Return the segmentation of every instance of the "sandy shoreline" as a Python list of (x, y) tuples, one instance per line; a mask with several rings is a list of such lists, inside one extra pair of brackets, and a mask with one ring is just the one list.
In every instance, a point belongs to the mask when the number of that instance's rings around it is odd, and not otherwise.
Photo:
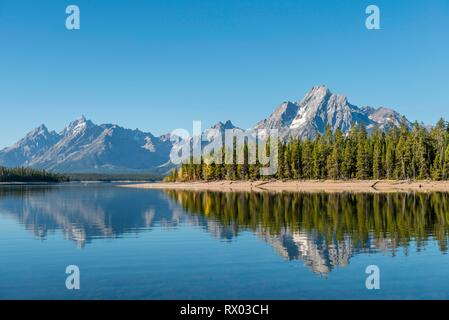
[(408, 192), (412, 191), (419, 192), (449, 192), (449, 181), (389, 181), (385, 180), (375, 181), (287, 181), (277, 181), (256, 181), (252, 182), (246, 181), (225, 181), (203, 182), (190, 182), (168, 183), (164, 182), (121, 185), (120, 187), (148, 189), (182, 190), (203, 191), (220, 191), (227, 192), (248, 191), (261, 192), (265, 191), (280, 192), (333, 192), (370, 192), (374, 193), (385, 192)]

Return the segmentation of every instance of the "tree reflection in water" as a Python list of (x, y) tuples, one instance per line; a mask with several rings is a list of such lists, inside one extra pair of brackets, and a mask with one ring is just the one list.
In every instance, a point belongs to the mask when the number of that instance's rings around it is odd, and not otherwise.
[(218, 222), (236, 236), (242, 231), (251, 230), (274, 247), (280, 255), (290, 260), (300, 259), (315, 272), (321, 274), (329, 273), (333, 267), (347, 265), (351, 256), (363, 252), (374, 252), (383, 251), (394, 255), (398, 248), (402, 248), (407, 252), (412, 241), (416, 246), (417, 250), (421, 250), (429, 240), (436, 240), (442, 253), (447, 253), (449, 217), (449, 194), (439, 193), (392, 193), (388, 194), (314, 193), (236, 193), (177, 191), (166, 191), (170, 198), (179, 203), (186, 212), (195, 215), (203, 215)]
[(250, 231), (274, 247), (281, 256), (289, 260), (301, 260), (317, 274), (328, 274), (334, 267), (347, 265), (351, 257), (360, 253), (381, 251), (393, 255), (399, 250), (409, 251), (411, 247), (421, 250), (430, 241), (437, 241), (441, 253), (447, 253), (449, 216), (449, 194), (439, 193), (341, 194), (311, 193), (230, 193), (169, 190), (164, 191), (138, 190), (108, 186), (78, 186), (74, 187), (29, 187), (0, 188), (0, 215), (12, 217), (31, 231), (42, 241), (57, 230), (62, 230), (65, 237), (76, 242), (80, 248), (97, 238), (117, 238), (128, 235), (135, 236), (142, 232), (148, 232), (155, 228), (178, 228), (182, 223), (200, 227), (220, 239), (228, 240), (237, 239), (241, 232)]

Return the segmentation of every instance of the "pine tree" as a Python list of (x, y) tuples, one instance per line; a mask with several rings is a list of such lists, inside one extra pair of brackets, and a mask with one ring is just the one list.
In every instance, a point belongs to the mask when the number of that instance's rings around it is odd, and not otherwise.
[(237, 175), (240, 181), (241, 180), (248, 180), (249, 178), (249, 170), (248, 161), (249, 157), (248, 150), (248, 146), (246, 142), (245, 142), (242, 148), (241, 146), (239, 151), (243, 153), (243, 163), (239, 163), (237, 166)]
[(260, 168), (258, 160), (258, 151), (257, 144), (253, 145), (253, 147), (255, 151), (254, 157), (255, 159), (255, 163), (251, 164), (249, 164), (249, 179), (253, 180), (257, 180), (261, 177), (259, 176)]
[(383, 156), (385, 152), (384, 148), (385, 146), (385, 139), (384, 135), (380, 132), (379, 127), (376, 126), (373, 133), (372, 137), (373, 143), (373, 157), (372, 163), (373, 161), (373, 166), (372, 173), (373, 179), (382, 179), (384, 175), (383, 174), (383, 169), (384, 165), (383, 160)]
[(296, 139), (291, 142), (291, 147), (290, 160), (289, 160), (292, 165), (291, 164), (292, 178), (294, 179), (298, 179), (301, 177), (302, 171), (302, 167), (301, 140), (297, 139)]
[(343, 159), (342, 168), (342, 174), (345, 179), (350, 179), (354, 178), (356, 169), (356, 159), (357, 149), (356, 145), (357, 135), (357, 129), (354, 125), (350, 131), (344, 143)]
[(337, 129), (335, 135), (334, 140), (331, 146), (330, 156), (328, 158), (327, 164), (329, 177), (333, 179), (339, 179), (342, 177), (342, 173), (343, 169), (342, 170), (343, 155), (344, 139), (342, 131), (339, 129)]
[(325, 168), (325, 144), (324, 140), (322, 136), (319, 136), (319, 137), (315, 139), (315, 143), (313, 144), (312, 159), (312, 175), (314, 179), (320, 179), (324, 177), (323, 173)]
[(445, 153), (444, 170), (446, 174), (449, 172), (449, 145), (446, 149)]
[(285, 166), (284, 157), (284, 144), (281, 142), (279, 142), (278, 145), (278, 163), (277, 178), (279, 179), (283, 179), (284, 177), (284, 164)]
[(392, 129), (387, 135), (386, 139), (385, 162), (385, 175), (387, 179), (394, 179), (394, 177), (396, 170), (396, 149), (398, 132), (397, 129)]
[(304, 179), (312, 179), (313, 175), (313, 154), (312, 156), (313, 151), (313, 147), (311, 141), (307, 139), (304, 144), (303, 148), (302, 157), (302, 173), (301, 177)]
[(417, 168), (417, 178), (420, 179), (425, 179), (429, 178), (429, 171), (428, 150), (427, 152), (428, 147), (425, 141), (425, 137), (420, 137), (415, 151)]
[(440, 119), (436, 125), (431, 131), (431, 137), (433, 142), (434, 154), (434, 159), (431, 171), (432, 171), (432, 175), (433, 179), (438, 180), (447, 178), (446, 173), (443, 169), (445, 157), (445, 153), (447, 146), (447, 125), (444, 119)]
[(367, 169), (368, 166), (367, 155), (366, 145), (367, 135), (366, 129), (363, 125), (359, 127), (357, 138), (357, 169), (356, 178), (360, 180), (363, 180), (368, 178), (368, 174)]
[(291, 156), (291, 152), (292, 144), (290, 140), (290, 143), (287, 144), (284, 149), (284, 156), (282, 160), (284, 162), (283, 169), (284, 167), (283, 177), (286, 179), (292, 179), (292, 169)]

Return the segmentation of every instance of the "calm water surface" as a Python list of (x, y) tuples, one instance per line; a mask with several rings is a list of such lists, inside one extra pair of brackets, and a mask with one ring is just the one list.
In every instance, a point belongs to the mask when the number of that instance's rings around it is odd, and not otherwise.
[[(226, 193), (142, 190), (122, 188), (107, 185), (67, 185), (51, 187), (0, 187), (0, 299), (291, 299), (382, 299), (386, 298), (425, 299), (430, 298), (449, 299), (449, 258), (448, 254), (449, 194), (344, 194), (336, 195), (293, 193)], [(76, 264), (81, 269), (81, 291), (70, 291), (65, 288), (65, 267)], [(368, 265), (377, 265), (381, 271), (381, 289), (373, 291), (365, 289), (365, 270)]]

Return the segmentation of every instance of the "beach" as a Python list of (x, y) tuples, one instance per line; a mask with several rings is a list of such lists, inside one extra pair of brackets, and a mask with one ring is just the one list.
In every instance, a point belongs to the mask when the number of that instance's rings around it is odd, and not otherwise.
[(363, 181), (356, 180), (346, 181), (334, 181), (330, 180), (320, 181), (316, 180), (298, 181), (287, 181), (271, 180), (269, 181), (238, 181), (184, 182), (166, 182), (144, 183), (121, 185), (121, 187), (148, 189), (186, 190), (199, 191), (214, 191), (231, 192), (248, 191), (261, 192), (265, 191), (278, 192), (329, 192), (333, 193), (344, 192), (373, 192), (371, 193), (383, 192), (449, 192), (449, 181), (403, 181), (383, 180), (373, 181), (369, 180)]

